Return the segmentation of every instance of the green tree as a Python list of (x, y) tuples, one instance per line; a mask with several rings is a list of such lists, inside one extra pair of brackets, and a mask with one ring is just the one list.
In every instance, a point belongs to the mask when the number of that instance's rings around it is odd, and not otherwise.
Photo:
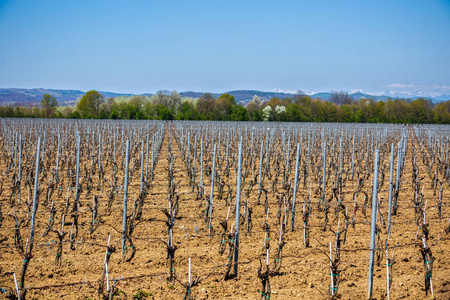
[(161, 90), (151, 97), (151, 99), (154, 105), (158, 106), (159, 105), (163, 105), (167, 107), (171, 112), (173, 115), (173, 113), (178, 111), (182, 104), (181, 97), (176, 91)]
[(99, 93), (99, 92), (95, 90), (91, 90), (86, 93), (80, 100), (77, 106), (77, 110), (83, 118), (98, 118), (99, 116), (99, 110), (100, 106), (105, 100), (104, 96)]
[(199, 114), (201, 115), (202, 119), (207, 120), (213, 119), (212, 112), (213, 114), (215, 103), (215, 98), (209, 93), (205, 93), (197, 100), (196, 107)]
[(156, 118), (159, 120), (174, 120), (174, 118), (173, 111), (166, 106), (164, 105), (158, 104), (160, 105), (155, 105)]
[(342, 105), (337, 108), (337, 114), (336, 121), (339, 122), (354, 122), (351, 110), (350, 109), (350, 105)]
[(386, 122), (393, 123), (406, 123), (410, 122), (411, 116), (411, 110), (409, 105), (406, 101), (398, 99), (392, 100), (391, 99), (386, 102), (385, 107), (385, 111), (384, 115), (385, 115)]
[(142, 106), (143, 106), (145, 100), (144, 97), (140, 96), (135, 96), (130, 99), (131, 100), (125, 101), (124, 101), (120, 107), (120, 115), (122, 119), (142, 119), (144, 118), (144, 114), (142, 110)]
[(323, 122), (328, 120), (326, 120), (325, 111), (325, 107), (324, 102), (319, 98), (315, 98), (317, 99), (313, 99), (311, 103), (311, 121), (316, 122)]
[(234, 96), (227, 93), (220, 95), (215, 104), (215, 110), (217, 119), (222, 120), (230, 120), (231, 118), (231, 114), (236, 103)]
[(432, 122), (433, 116), (432, 118), (431, 101), (423, 98), (418, 98), (420, 99), (415, 100), (410, 103), (411, 114), (411, 118), (410, 122), (413, 123), (422, 123), (420, 124), (428, 123)]
[(323, 121), (326, 122), (334, 122), (338, 121), (336, 120), (338, 113), (338, 106), (335, 104), (331, 102), (325, 101), (324, 103), (323, 101), (324, 109), (324, 115), (325, 117)]
[(112, 97), (109, 97), (106, 101), (99, 106), (99, 118), (103, 119), (107, 119), (110, 118), (112, 112), (114, 107), (115, 101), (116, 100)]
[(42, 99), (41, 102), (41, 106), (43, 110), (44, 115), (46, 118), (50, 118), (54, 116), (57, 105), (57, 103), (56, 99), (52, 96), (48, 94), (44, 94)]
[(248, 121), (247, 110), (246, 108), (240, 105), (235, 105), (232, 107), (232, 111), (230, 120), (237, 121)]
[(176, 119), (179, 120), (197, 120), (199, 119), (199, 115), (197, 111), (195, 109), (193, 102), (189, 101), (183, 101), (183, 103), (181, 107), (179, 112), (177, 114)]
[(373, 109), (371, 122), (376, 123), (382, 123), (386, 122), (385, 109), (385, 102), (381, 101), (377, 101), (373, 106)]
[(450, 123), (450, 101), (445, 101), (447, 102), (442, 102), (434, 107), (433, 111), (434, 115), (434, 121), (435, 123), (448, 124)]
[(74, 111), (73, 107), (69, 106), (61, 106), (63, 107), (59, 107), (57, 111), (57, 114), (59, 118), (73, 118), (73, 115)]
[(286, 106), (286, 120), (292, 122), (307, 121), (307, 120), (302, 112), (302, 111), (299, 106), (293, 103), (291, 103)]
[(17, 118), (22, 118), (24, 117), (24, 113), (22, 111), (21, 107), (17, 106), (14, 109), (14, 117)]
[(246, 108), (248, 117), (249, 120), (254, 121), (262, 121), (262, 108), (256, 103), (252, 100), (247, 106)]

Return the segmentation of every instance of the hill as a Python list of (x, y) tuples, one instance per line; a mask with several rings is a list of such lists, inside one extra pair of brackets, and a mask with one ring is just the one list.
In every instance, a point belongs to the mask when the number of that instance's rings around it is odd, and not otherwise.
[[(63, 90), (38, 88), (32, 89), (8, 88), (0, 88), (0, 105), (11, 105), (18, 104), (22, 105), (39, 104), (44, 94), (50, 94), (57, 100), (60, 105), (73, 105), (81, 97), (86, 93), (79, 90)], [(275, 91), (241, 90), (226, 91), (226, 93), (233, 95), (237, 103), (245, 105), (249, 103), (255, 95), (266, 101), (274, 97), (282, 99), (287, 98), (292, 98), (295, 94)], [(375, 95), (359, 92), (349, 94), (349, 96), (357, 100), (363, 98), (370, 98), (384, 101), (395, 97), (384, 95)], [(105, 98), (123, 96), (131, 96), (131, 93), (117, 93), (105, 91), (99, 91)], [(186, 92), (180, 92), (181, 97), (200, 98), (205, 92), (198, 92), (188, 91)], [(320, 98), (324, 100), (329, 100), (332, 94), (328, 92), (323, 92), (310, 95), (313, 98)], [(437, 102), (450, 100), (450, 95), (443, 95), (436, 97), (429, 97), (432, 101)], [(414, 100), (420, 97), (412, 94), (409, 98)], [(221, 93), (211, 93), (216, 98), (220, 97)], [(151, 96), (151, 93), (145, 93), (146, 96)]]
[[(85, 92), (77, 90), (67, 90), (45, 89), (41, 88), (31, 89), (4, 88), (0, 88), (0, 104), (4, 105), (15, 104), (39, 104), (44, 94), (50, 94), (57, 100), (60, 105), (73, 105), (77, 99), (83, 96)], [(107, 92), (100, 91), (101, 94), (107, 98), (111, 97), (124, 96), (128, 96), (132, 94), (123, 94)]]

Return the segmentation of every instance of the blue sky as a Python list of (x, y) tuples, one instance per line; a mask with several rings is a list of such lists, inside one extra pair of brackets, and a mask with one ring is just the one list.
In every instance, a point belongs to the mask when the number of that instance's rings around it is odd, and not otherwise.
[(372, 93), (390, 89), (429, 89), (450, 94), (450, 1), (435, 0), (421, 1), (336, 1), (99, 1), (8, 1), (0, 0), (0, 87), (72, 89), (140, 93), (162, 90), (221, 92), (238, 89), (322, 91), (361, 89)]

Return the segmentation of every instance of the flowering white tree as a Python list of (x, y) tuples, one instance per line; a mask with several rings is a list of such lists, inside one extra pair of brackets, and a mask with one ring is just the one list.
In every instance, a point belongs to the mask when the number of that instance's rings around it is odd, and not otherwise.
[(284, 106), (278, 106), (278, 104), (275, 108), (275, 112), (278, 114), (285, 113), (286, 111), (286, 107)]
[(262, 104), (262, 100), (259, 96), (255, 95), (254, 96), (251, 102), (255, 103), (255, 105), (259, 108)]
[(272, 108), (269, 106), (267, 106), (262, 110), (263, 114), (263, 121), (268, 121), (270, 117), (271, 111), (272, 113)]

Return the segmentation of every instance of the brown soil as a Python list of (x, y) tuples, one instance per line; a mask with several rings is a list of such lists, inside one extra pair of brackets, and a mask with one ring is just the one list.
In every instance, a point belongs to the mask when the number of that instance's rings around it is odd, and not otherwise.
[[(41, 204), (37, 215), (36, 238), (32, 258), (26, 275), (27, 298), (64, 298), (69, 299), (100, 298), (96, 290), (102, 271), (108, 234), (116, 249), (111, 258), (109, 269), (110, 279), (119, 281), (115, 284), (119, 291), (117, 298), (131, 298), (141, 290), (149, 294), (148, 299), (181, 299), (186, 289), (177, 282), (167, 282), (166, 246), (160, 240), (168, 240), (164, 214), (159, 210), (167, 206), (167, 151), (162, 151), (155, 173), (155, 178), (144, 206), (144, 221), (138, 223), (133, 234), (137, 255), (129, 262), (121, 262), (122, 192), (117, 195), (111, 215), (106, 215), (106, 192), (100, 199), (99, 213), (103, 222), (91, 236), (88, 231), (91, 214), (87, 204), (93, 199), (84, 192), (81, 196), (79, 243), (74, 251), (70, 250), (66, 235), (61, 266), (55, 265), (57, 235), (54, 233), (41, 237), (48, 223), (48, 210)], [(192, 257), (192, 273), (204, 277), (213, 272), (213, 274), (191, 290), (198, 299), (261, 299), (260, 284), (257, 272), (264, 242), (264, 233), (260, 226), (265, 218), (264, 206), (253, 204), (253, 228), (250, 234), (245, 234), (245, 227), (241, 231), (238, 277), (226, 281), (222, 280), (227, 251), (221, 256), (218, 252), (220, 241), (219, 221), (226, 217), (228, 209), (222, 200), (214, 199), (213, 226), (215, 234), (209, 237), (207, 227), (203, 220), (204, 202), (196, 199), (191, 190), (184, 162), (179, 156), (176, 161), (175, 180), (180, 182), (180, 206), (179, 219), (175, 221), (174, 242), (180, 247), (175, 254), (177, 279), (186, 284), (188, 278), (188, 258)], [(286, 245), (283, 250), (281, 274), (270, 278), (273, 299), (325, 299), (329, 296), (330, 274), (329, 262), (322, 251), (327, 252), (329, 243), (335, 241), (335, 234), (328, 230), (323, 232), (320, 227), (324, 216), (313, 206), (311, 221), (311, 247), (306, 249), (303, 242), (302, 205), (308, 194), (302, 183), (299, 185), (296, 222), (296, 230), (285, 234)], [(409, 149), (403, 183), (399, 198), (399, 214), (393, 218), (392, 233), (388, 246), (401, 245), (396, 251), (396, 261), (393, 267), (393, 281), (390, 293), (391, 299), (424, 299), (424, 267), (416, 236), (418, 228), (414, 221), (414, 211), (411, 200), (414, 192), (411, 186), (411, 154)], [(366, 217), (361, 212), (363, 197), (359, 196), (356, 229), (349, 227), (346, 244), (342, 245), (338, 299), (367, 299), (371, 209), (367, 208)], [(439, 220), (436, 207), (437, 198), (431, 189), (431, 179), (422, 167), (420, 171), (425, 188), (424, 195), (427, 200), (427, 218), (430, 225), (430, 244), (435, 260), (433, 266), (433, 286), (435, 299), (450, 299), (450, 263), (448, 259), (450, 243), (444, 230), (449, 219)], [(7, 189), (2, 196), (4, 222), (0, 230), (0, 239), (7, 238), (0, 245), (0, 287), (13, 287), (13, 273), (20, 274), (23, 259), (13, 246), (13, 234), (14, 222), (12, 208), (6, 205)], [(384, 254), (380, 265), (375, 264), (373, 290), (373, 299), (384, 299), (386, 294), (386, 270)], [(271, 194), (269, 216), (271, 230), (270, 263), (272, 267), (277, 244), (279, 228), (274, 219), (278, 209)], [(387, 169), (381, 196), (383, 217), (387, 220), (387, 189), (389, 177), (388, 166), (389, 154), (385, 158)], [(139, 191), (139, 169), (130, 182), (129, 193), (129, 214), (135, 196)], [(450, 196), (449, 185), (444, 184), (444, 204)], [(357, 184), (348, 181), (344, 191), (354, 191)], [(54, 199), (58, 211), (63, 207), (65, 192), (62, 199)], [(61, 228), (61, 214), (57, 212), (54, 228)], [(337, 226), (333, 211), (330, 215), (331, 227), (335, 232)], [(249, 198), (250, 203), (256, 203), (257, 185)], [(353, 208), (351, 195), (347, 194), (345, 200), (349, 204), (349, 212)], [(29, 236), (29, 226), (21, 230), (24, 240)], [(381, 237), (383, 245), (387, 236), (386, 228), (382, 227)], [(19, 216), (25, 216), (25, 207), (18, 205)], [(204, 175), (205, 189), (209, 191), (209, 177)], [(69, 231), (72, 219), (67, 217), (65, 231)], [(448, 218), (450, 214), (448, 207), (444, 205), (443, 214)], [(319, 195), (312, 194), (313, 203), (319, 201)], [(167, 150), (168, 140), (166, 136), (162, 149)], [(234, 215), (231, 211), (229, 224), (234, 224)], [(174, 141), (174, 152), (179, 153), (178, 144)]]

